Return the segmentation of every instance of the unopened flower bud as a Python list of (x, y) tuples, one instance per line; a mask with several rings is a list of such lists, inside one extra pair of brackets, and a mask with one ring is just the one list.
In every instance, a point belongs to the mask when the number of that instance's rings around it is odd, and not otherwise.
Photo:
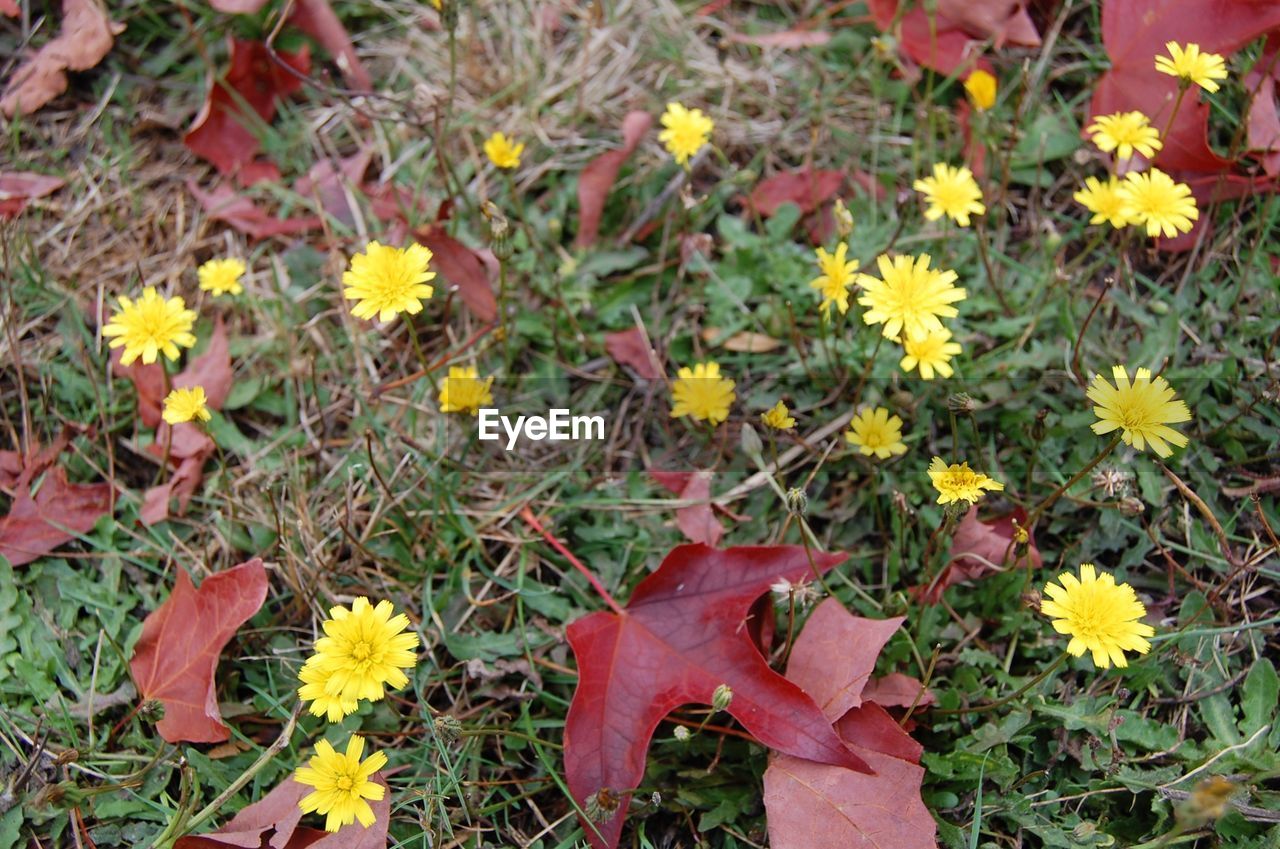
[(163, 703), (157, 700), (148, 700), (139, 708), (138, 713), (139, 718), (145, 722), (154, 724), (159, 722), (164, 719), (165, 713), (165, 709)]
[(833, 211), (833, 216), (837, 232), (842, 240), (847, 240), (853, 231), (854, 227), (854, 220), (852, 214), (841, 198), (837, 198), (834, 204)]
[(680, 725), (675, 728), (673, 734), (676, 741), (683, 743), (691, 739), (691, 732), (686, 726)]
[(977, 408), (977, 403), (968, 393), (960, 392), (952, 395), (948, 397), (947, 402), (948, 409), (956, 414), (971, 415)]
[(733, 697), (733, 690), (726, 684), (721, 684), (714, 690), (712, 700), (712, 708), (717, 711), (722, 711), (728, 708), (732, 701)]
[(1133, 496), (1126, 496), (1117, 502), (1117, 509), (1124, 515), (1134, 516), (1142, 514), (1145, 510), (1145, 505), (1140, 499)]
[(761, 456), (763, 449), (763, 444), (761, 439), (756, 430), (748, 423), (744, 423), (741, 427), (739, 436), (740, 446), (743, 452), (750, 458), (755, 459)]
[(1036, 417), (1031, 427), (1031, 436), (1034, 441), (1039, 442), (1043, 440), (1047, 433), (1047, 428), (1046, 421), (1050, 411), (1048, 408), (1041, 408), (1037, 413)]

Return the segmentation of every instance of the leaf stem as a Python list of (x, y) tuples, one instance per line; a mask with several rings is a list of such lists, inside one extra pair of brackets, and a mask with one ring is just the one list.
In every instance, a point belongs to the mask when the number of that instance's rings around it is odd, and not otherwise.
[(518, 512), (522, 519), (543, 537), (545, 541), (570, 562), (587, 580), (592, 587), (602, 598), (614, 613), (625, 616), (625, 611), (611, 595), (594, 574), (539, 522), (527, 504)]

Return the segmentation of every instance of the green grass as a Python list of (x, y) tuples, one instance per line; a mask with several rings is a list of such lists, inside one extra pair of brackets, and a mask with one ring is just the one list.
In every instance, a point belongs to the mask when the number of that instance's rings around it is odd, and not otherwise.
[[(1018, 86), (1025, 52), (994, 53), (1003, 90), (986, 126), (999, 152), (987, 195), (989, 256), (1014, 315), (1002, 314), (971, 231), (924, 223), (915, 197), (894, 197), (937, 160), (960, 161), (955, 81), (906, 82), (871, 48), (872, 25), (849, 21), (824, 48), (781, 52), (727, 44), (718, 53), (685, 18), (697, 4), (608, 11), (600, 27), (569, 13), (560, 40), (538, 35), (524, 6), (508, 19), (464, 9), (456, 101), (441, 115), (445, 155), (471, 196), (446, 226), (470, 245), (484, 245), (489, 228), (474, 208), (483, 189), (512, 221), (507, 340), (488, 333), (468, 348), (503, 404), (527, 413), (554, 405), (608, 416), (609, 440), (507, 453), (474, 441), (469, 421), (442, 418), (426, 380), (375, 391), (420, 367), (402, 322), (378, 329), (347, 316), (338, 281), (347, 256), (383, 232), (371, 215), (354, 231), (331, 220), (332, 240), (251, 243), (200, 216), (183, 182), (209, 176), (180, 146), (180, 130), (199, 105), (207, 60), (223, 66), (228, 19), (205, 6), (139, 0), (113, 12), (130, 26), (103, 67), (74, 79), (75, 102), (107, 103), (94, 122), (57, 108), (8, 125), (5, 167), (63, 174), (69, 187), (0, 229), (0, 422), (12, 446), (49, 441), (66, 421), (95, 426), (62, 457), (73, 481), (113, 478), (122, 490), (115, 516), (57, 555), (0, 576), (0, 845), (145, 846), (181, 811), (199, 810), (252, 764), (291, 713), (295, 676), (324, 609), (361, 592), (391, 599), (419, 624), (427, 647), (409, 689), (330, 728), (305, 714), (291, 744), (229, 801), (216, 823), (264, 794), (305, 758), (313, 740), (363, 730), (391, 755), (394, 846), (575, 847), (583, 838), (563, 784), (562, 725), (576, 678), (563, 627), (603, 602), (517, 515), (527, 504), (621, 601), (680, 538), (667, 497), (645, 470), (714, 468), (717, 496), (756, 473), (738, 431), (784, 396), (807, 434), (861, 403), (887, 406), (906, 420), (907, 455), (878, 466), (855, 455), (838, 436), (808, 445), (775, 479), (808, 495), (807, 521), (821, 547), (854, 555), (829, 580), (837, 596), (859, 615), (908, 617), (877, 669), (921, 676), (937, 651), (931, 686), (945, 710), (992, 700), (1032, 679), (1064, 646), (1026, 597), (1060, 572), (1091, 560), (1137, 587), (1160, 630), (1151, 655), (1105, 674), (1078, 660), (1004, 710), (980, 714), (916, 713), (928, 803), (944, 846), (1274, 846), (1276, 827), (1241, 814), (1195, 819), (1182, 793), (1212, 774), (1233, 776), (1243, 805), (1280, 810), (1274, 671), (1278, 565), (1266, 527), (1280, 527), (1275, 493), (1231, 494), (1274, 473), (1280, 450), (1275, 354), (1280, 325), (1273, 249), (1277, 201), (1261, 195), (1214, 208), (1215, 229), (1192, 254), (1154, 253), (1143, 240), (1095, 239), (1070, 193), (1101, 168), (1077, 134), (1093, 81), (1105, 64), (1093, 11), (1073, 13), (1031, 89)], [(941, 565), (921, 561), (942, 516), (923, 473), (931, 456), (971, 459), (1008, 486), (989, 506), (1035, 505), (1104, 446), (1070, 364), (1086, 315), (1109, 275), (1118, 279), (1077, 347), (1086, 375), (1122, 363), (1160, 368), (1194, 412), (1190, 446), (1167, 464), (1208, 507), (1245, 570), (1229, 561), (1212, 526), (1146, 455), (1122, 449), (1102, 464), (1125, 478), (1113, 494), (1084, 479), (1035, 528), (1044, 569), (1017, 569), (947, 591), (945, 606), (921, 606), (908, 593)], [(185, 516), (148, 528), (137, 522), (141, 493), (156, 476), (128, 382), (112, 379), (96, 329), (98, 302), (160, 282), (195, 300), (194, 265), (229, 251), (250, 260), (254, 275), (245, 298), (201, 305), (201, 337), (219, 312), (230, 327), (236, 387), (212, 429), (223, 450)], [(965, 348), (952, 381), (909, 379), (856, 310), (823, 329), (808, 282), (817, 271), (796, 209), (758, 224), (740, 203), (757, 178), (809, 162), (871, 173), (889, 195), (844, 192), (856, 223), (849, 250), (868, 270), (882, 249), (930, 253), (971, 291), (952, 327)], [(390, 100), (361, 105), (306, 89), (263, 134), (287, 181), (248, 194), (287, 215), (310, 208), (287, 187), (324, 153), (375, 147), (374, 173), (422, 193), (422, 224), (446, 196), (431, 118), (415, 105), (415, 85), (449, 94), (445, 35), (405, 26), (419, 4), (338, 5)], [(127, 660), (144, 616), (166, 597), (176, 566), (199, 578), (256, 555), (270, 563), (271, 595), (225, 652), (219, 690), (239, 751), (165, 745), (147, 722), (129, 718)], [(636, 808), (625, 845), (765, 846), (761, 746), (704, 731), (682, 744), (665, 722), (657, 734)], [(720, 150), (694, 173), (691, 209), (673, 197), (650, 237), (626, 247), (612, 243), (677, 172), (651, 135), (624, 169), (593, 251), (575, 252), (575, 175), (590, 157), (616, 144), (621, 114), (678, 97), (715, 117)], [(733, 419), (713, 433), (670, 419), (666, 387), (636, 383), (604, 353), (603, 333), (633, 327), (639, 316), (669, 368), (712, 357), (739, 383)], [(728, 545), (799, 541), (798, 523), (769, 485), (733, 501)], [(454, 297), (447, 322), (434, 302), (417, 324), (428, 360), (455, 352), (481, 328)], [(475, 152), (496, 127), (530, 143), (512, 195)], [(737, 11), (740, 30), (783, 28), (803, 16), (792, 6)], [(769, 353), (731, 353), (717, 344), (743, 330), (782, 341)], [(1240, 121), (1245, 99), (1231, 86), (1213, 100), (1215, 125)], [(679, 233), (711, 233), (712, 256), (681, 265)], [(949, 413), (960, 392), (972, 398), (972, 413)], [(139, 126), (141, 109), (170, 125)]]

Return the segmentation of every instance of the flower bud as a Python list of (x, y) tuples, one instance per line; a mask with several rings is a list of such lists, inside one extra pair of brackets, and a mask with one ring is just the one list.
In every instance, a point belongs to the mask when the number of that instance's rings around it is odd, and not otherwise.
[(715, 711), (723, 711), (729, 707), (733, 698), (733, 690), (726, 684), (721, 684), (714, 690), (712, 700), (712, 706)]
[(680, 725), (675, 728), (673, 734), (676, 741), (683, 743), (691, 739), (691, 732), (686, 726)]
[(760, 437), (754, 428), (748, 423), (744, 423), (741, 427), (739, 437), (741, 451), (750, 458), (755, 459), (761, 456), (763, 449), (763, 444)]
[(804, 490), (796, 487), (793, 487), (787, 490), (785, 498), (786, 505), (789, 512), (795, 515), (802, 515), (807, 511), (808, 503), (808, 497)]
[(837, 198), (834, 204), (833, 211), (833, 216), (837, 232), (842, 240), (847, 240), (853, 231), (854, 227), (854, 222), (852, 214), (841, 198)]

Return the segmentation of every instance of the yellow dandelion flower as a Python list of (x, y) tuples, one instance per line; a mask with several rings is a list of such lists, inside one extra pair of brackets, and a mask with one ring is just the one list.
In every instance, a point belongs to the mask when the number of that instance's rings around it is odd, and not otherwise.
[(393, 604), (384, 600), (373, 606), (367, 597), (355, 598), (351, 609), (338, 605), (329, 610), (332, 618), (321, 623), (326, 636), (315, 641), (315, 655), (308, 661), (316, 672), (327, 677), (322, 687), (326, 695), (349, 701), (358, 699), (379, 700), (384, 696), (384, 685), (397, 690), (410, 682), (403, 670), (416, 666), (416, 650), (419, 645), (418, 635), (408, 630), (410, 620), (403, 614), (393, 615)]
[(790, 411), (780, 399), (772, 408), (761, 415), (761, 421), (766, 427), (776, 430), (784, 431), (794, 428), (796, 424), (796, 419), (790, 415)]
[(706, 421), (714, 426), (728, 419), (730, 407), (736, 397), (734, 380), (722, 377), (718, 362), (697, 363), (692, 369), (685, 367), (679, 369), (677, 380), (672, 384), (673, 406), (670, 414), (672, 418), (688, 416), (698, 421)]
[(1074, 193), (1073, 198), (1091, 212), (1090, 224), (1099, 224), (1106, 221), (1118, 230), (1134, 222), (1125, 209), (1125, 201), (1121, 188), (1121, 182), (1113, 175), (1104, 183), (1093, 177), (1086, 178), (1085, 187)]
[(1122, 211), (1138, 226), (1145, 226), (1148, 236), (1155, 237), (1162, 234), (1167, 238), (1172, 238), (1181, 233), (1189, 232), (1199, 215), (1197, 205), (1189, 187), (1183, 183), (1175, 182), (1169, 175), (1158, 169), (1154, 168), (1142, 173), (1132, 172), (1127, 174), (1119, 189), (1122, 201)]
[(965, 166), (953, 167), (943, 163), (935, 163), (931, 177), (916, 180), (913, 185), (915, 190), (925, 195), (929, 203), (924, 215), (927, 220), (934, 221), (945, 215), (957, 222), (961, 227), (969, 227), (972, 215), (984, 215), (987, 209), (982, 202), (982, 193), (971, 171)]
[(680, 165), (687, 167), (690, 159), (708, 142), (714, 127), (714, 122), (699, 109), (687, 109), (678, 102), (670, 102), (660, 120), (664, 128), (659, 135), (659, 140), (673, 156)]
[(102, 328), (102, 336), (111, 338), (109, 348), (124, 347), (120, 360), (121, 365), (128, 366), (141, 357), (143, 364), (152, 365), (161, 353), (170, 360), (177, 360), (180, 354), (179, 346), (190, 348), (196, 344), (196, 337), (191, 333), (197, 314), (186, 308), (182, 297), (164, 298), (157, 293), (155, 287), (146, 287), (141, 297), (136, 302), (125, 296), (118, 297), (120, 308)]
[(976, 69), (965, 80), (964, 87), (973, 105), (980, 111), (987, 111), (994, 105), (997, 96), (998, 86), (996, 78), (986, 70)]
[(1159, 131), (1150, 125), (1146, 115), (1138, 111), (1112, 113), (1097, 117), (1087, 130), (1096, 146), (1105, 153), (1115, 151), (1118, 160), (1128, 160), (1135, 151), (1148, 158), (1153, 157), (1162, 147)]
[(202, 264), (197, 270), (199, 285), (201, 290), (210, 292), (215, 297), (227, 294), (235, 296), (244, 292), (240, 279), (247, 270), (246, 265), (238, 259), (228, 258), (226, 259), (212, 259)]
[(354, 698), (344, 698), (342, 694), (331, 695), (325, 690), (332, 673), (327, 673), (318, 668), (311, 658), (305, 663), (299, 672), (299, 678), (303, 686), (298, 689), (299, 700), (310, 703), (308, 710), (314, 716), (325, 716), (330, 723), (339, 722), (346, 716), (356, 712), (358, 705), (358, 700)]
[(501, 169), (514, 169), (520, 165), (520, 158), (525, 146), (521, 143), (517, 144), (514, 138), (509, 138), (501, 132), (495, 132), (483, 143), (483, 148), (486, 155), (495, 166)]
[(1056, 632), (1072, 636), (1066, 651), (1077, 658), (1089, 650), (1096, 668), (1108, 669), (1112, 664), (1121, 668), (1127, 667), (1126, 650), (1146, 654), (1151, 646), (1146, 638), (1154, 635), (1154, 628), (1140, 621), (1146, 614), (1145, 606), (1137, 598), (1134, 589), (1127, 583), (1117, 584), (1112, 575), (1105, 573), (1098, 574), (1093, 564), (1081, 564), (1079, 579), (1069, 572), (1061, 574), (1058, 579), (1061, 585), (1048, 582), (1043, 591), (1048, 598), (1040, 603), (1041, 612), (1050, 618)]
[(821, 275), (810, 282), (809, 286), (819, 292), (822, 297), (820, 308), (826, 314), (833, 305), (843, 314), (847, 313), (849, 306), (850, 287), (856, 282), (856, 273), (860, 265), (857, 260), (846, 260), (848, 245), (842, 241), (833, 253), (829, 253), (822, 247), (816, 248), (816, 256)]
[(908, 450), (902, 439), (902, 419), (896, 415), (891, 415), (886, 408), (865, 409), (854, 416), (850, 422), (850, 428), (845, 434), (845, 438), (848, 443), (858, 448), (861, 454), (882, 459), (903, 454)]
[(1100, 375), (1095, 375), (1086, 396), (1096, 404), (1094, 412), (1100, 420), (1091, 425), (1095, 433), (1102, 435), (1119, 429), (1124, 443), (1142, 451), (1148, 442), (1153, 450), (1162, 459), (1173, 453), (1167, 442), (1180, 448), (1187, 445), (1188, 437), (1167, 425), (1190, 421), (1191, 413), (1185, 402), (1176, 398), (1176, 393), (1162, 376), (1152, 377), (1150, 369), (1138, 368), (1131, 383), (1124, 366), (1116, 364), (1113, 368), (1114, 387)]
[(492, 405), (493, 399), (491, 389), (494, 379), (492, 375), (481, 380), (477, 369), (473, 366), (460, 367), (452, 366), (442, 384), (438, 396), (441, 412), (470, 412), (473, 416), (478, 415), (480, 408)]
[(205, 422), (211, 420), (211, 414), (207, 406), (207, 396), (202, 386), (196, 386), (189, 388), (175, 388), (163, 399), (163, 420), (171, 425), (197, 420)]
[(936, 373), (944, 378), (950, 378), (955, 373), (949, 361), (962, 351), (961, 344), (950, 341), (953, 335), (946, 328), (930, 330), (926, 335), (917, 338), (907, 337), (903, 343), (905, 354), (900, 363), (900, 367), (907, 373), (918, 368), (921, 378), (931, 381)]
[(965, 289), (952, 286), (958, 277), (954, 271), (929, 268), (931, 258), (927, 253), (916, 257), (902, 255), (892, 258), (882, 255), (876, 260), (882, 280), (863, 274), (859, 278), (864, 291), (858, 302), (869, 309), (862, 315), (866, 325), (884, 323), (883, 336), (894, 340), (904, 331), (907, 338), (921, 337), (931, 330), (943, 329), (940, 317), (955, 317), (959, 311), (951, 304), (967, 297)]
[(1189, 83), (1197, 85), (1209, 92), (1216, 92), (1219, 87), (1216, 81), (1226, 79), (1228, 74), (1223, 57), (1219, 54), (1202, 52), (1197, 43), (1189, 43), (1184, 47), (1170, 40), (1166, 45), (1169, 56), (1160, 55), (1155, 58), (1155, 68), (1158, 72), (1177, 77)]
[(339, 754), (327, 740), (320, 739), (316, 744), (316, 754), (309, 759), (308, 766), (298, 768), (293, 774), (293, 780), (316, 789), (298, 802), (303, 813), (318, 813), (326, 816), (325, 830), (332, 833), (358, 820), (363, 827), (367, 828), (375, 823), (376, 817), (367, 801), (377, 801), (383, 799), (385, 788), (372, 780), (373, 775), (387, 764), (387, 758), (384, 752), (376, 752), (363, 760), (364, 738), (354, 734), (349, 740), (344, 754)]
[(1004, 489), (1004, 484), (970, 468), (967, 462), (947, 465), (939, 456), (932, 459), (928, 472), (933, 484), (939, 495), (936, 503), (943, 504), (961, 501), (975, 503), (983, 497), (985, 490), (1000, 491)]
[(427, 270), (433, 253), (425, 246), (415, 243), (404, 249), (384, 245), (372, 240), (363, 252), (352, 257), (350, 267), (343, 275), (344, 298), (357, 301), (351, 311), (357, 318), (369, 319), (375, 316), (382, 321), (388, 321), (404, 311), (413, 316), (423, 309), (422, 300), (432, 296), (434, 289), (426, 283), (435, 277), (435, 273)]

